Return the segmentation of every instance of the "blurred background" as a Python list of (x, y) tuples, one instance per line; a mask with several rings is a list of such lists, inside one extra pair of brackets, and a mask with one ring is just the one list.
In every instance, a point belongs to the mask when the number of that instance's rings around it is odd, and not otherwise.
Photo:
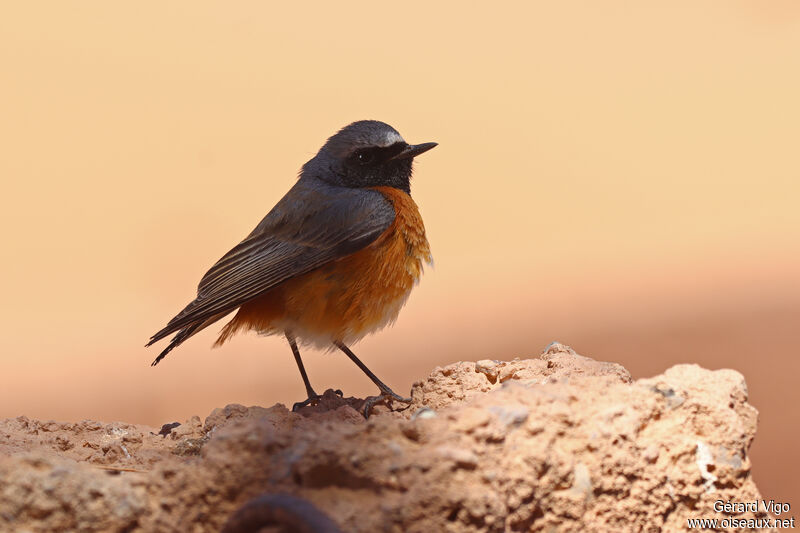
[[(636, 378), (655, 375), (680, 362), (743, 372), (761, 420), (751, 455), (756, 481), (765, 497), (800, 505), (800, 471), (795, 448), (800, 432), (800, 211), (800, 5), (789, 1), (681, 3), (582, 2), (496, 3), (479, 8), (460, 3), (355, 3), (173, 2), (85, 2), (5, 2), (0, 9), (0, 248), (3, 290), (1, 313), (0, 417), (120, 420), (158, 425), (236, 402), (248, 405), (292, 404), (305, 393), (285, 340), (244, 335), (213, 351), (217, 325), (188, 341), (155, 369), (148, 366), (164, 344), (145, 350), (143, 344), (194, 296), (196, 284), (209, 266), (248, 233), (292, 184), (300, 167), (335, 130), (356, 119), (373, 118), (393, 124), (409, 142), (438, 141), (440, 146), (418, 160), (412, 191), (426, 222), (435, 260), (395, 326), (361, 342), (354, 351), (395, 390), (403, 392), (437, 366), (460, 360), (535, 356), (554, 339), (594, 358), (622, 363)], [(306, 365), (317, 390), (339, 386), (349, 395), (372, 395), (373, 385), (341, 355), (306, 351)]]

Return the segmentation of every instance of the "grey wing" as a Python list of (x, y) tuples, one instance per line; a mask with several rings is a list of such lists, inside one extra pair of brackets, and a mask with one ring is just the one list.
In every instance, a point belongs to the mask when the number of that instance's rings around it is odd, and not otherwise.
[(375, 241), (393, 222), (395, 214), (392, 204), (377, 191), (334, 187), (318, 181), (301, 179), (262, 221), (249, 236), (225, 255), (205, 275), (199, 284), (197, 298), (188, 305), (161, 330), (151, 337), (148, 346), (172, 333), (231, 311), (290, 278), (306, 273), (328, 262), (350, 255)]

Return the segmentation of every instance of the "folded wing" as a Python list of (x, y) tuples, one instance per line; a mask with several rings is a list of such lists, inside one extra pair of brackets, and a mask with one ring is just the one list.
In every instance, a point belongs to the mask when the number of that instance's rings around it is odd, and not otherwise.
[[(327, 263), (354, 253), (376, 240), (393, 222), (395, 213), (391, 204), (381, 193), (371, 190), (334, 187), (317, 180), (302, 178), (261, 222), (248, 237), (222, 257), (204, 276), (199, 284), (197, 298), (188, 305), (161, 330), (151, 337), (148, 346), (177, 331), (181, 342), (210, 323), (290, 278), (306, 273)], [(168, 349), (178, 345), (173, 343)]]

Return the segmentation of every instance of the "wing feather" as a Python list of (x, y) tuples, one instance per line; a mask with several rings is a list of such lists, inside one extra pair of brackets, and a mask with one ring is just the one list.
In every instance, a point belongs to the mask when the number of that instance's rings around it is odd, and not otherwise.
[(244, 240), (222, 257), (200, 280), (197, 297), (150, 339), (149, 345), (177, 331), (215, 316), (222, 316), (290, 278), (306, 273), (324, 264), (354, 253), (376, 240), (393, 222), (395, 214), (392, 204), (377, 191), (336, 187), (316, 179), (303, 177)]

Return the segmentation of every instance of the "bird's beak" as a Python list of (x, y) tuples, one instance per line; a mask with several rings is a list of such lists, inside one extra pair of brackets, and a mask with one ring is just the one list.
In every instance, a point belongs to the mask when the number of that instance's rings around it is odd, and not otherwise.
[(405, 147), (402, 151), (390, 159), (403, 159), (412, 158), (417, 156), (437, 146), (438, 143), (433, 142), (424, 143), (415, 145), (409, 145)]

